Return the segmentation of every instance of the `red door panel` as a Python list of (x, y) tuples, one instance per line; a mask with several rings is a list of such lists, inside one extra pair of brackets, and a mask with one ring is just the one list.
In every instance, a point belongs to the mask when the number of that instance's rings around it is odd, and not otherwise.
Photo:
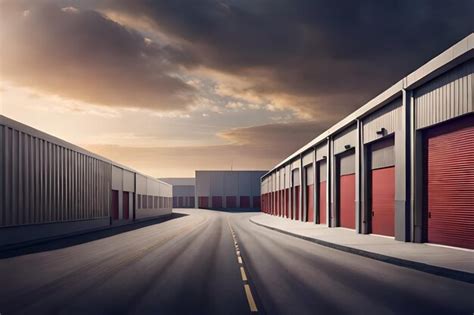
[(373, 170), (371, 175), (372, 183), (371, 195), (372, 197), (372, 233), (389, 236), (394, 236), (394, 232), (395, 196), (395, 166)]
[(209, 208), (209, 199), (208, 197), (200, 196), (198, 198), (198, 204), (199, 208)]
[(123, 219), (128, 220), (129, 218), (129, 193), (127, 192), (123, 192)]
[(236, 205), (236, 196), (226, 196), (226, 208), (234, 208), (238, 207)]
[(340, 176), (340, 182), (339, 197), (340, 205), (339, 203), (340, 217), (340, 226), (348, 228), (355, 229), (355, 174), (349, 174)]
[(248, 196), (241, 196), (240, 199), (240, 208), (250, 208), (250, 197)]
[(434, 128), (428, 131), (425, 145), (427, 162), (427, 182), (428, 242), (466, 248), (474, 249), (474, 115)]
[(312, 183), (311, 185), (307, 185), (306, 197), (307, 203), (307, 221), (310, 222), (314, 222), (314, 186)]
[(222, 197), (220, 196), (212, 196), (212, 207), (215, 208), (222, 208)]
[(289, 203), (290, 189), (288, 188), (286, 189), (285, 198), (286, 198), (285, 203), (286, 213), (286, 217), (289, 218), (290, 216), (289, 211), (290, 213), (289, 209), (290, 209)]
[(299, 186), (295, 186), (295, 220), (299, 220), (299, 207), (300, 209), (299, 200), (299, 194), (300, 188)]
[(111, 216), (113, 220), (118, 220), (119, 216), (119, 192), (116, 190), (112, 190), (112, 194), (111, 211)]
[(319, 183), (319, 222), (321, 224), (326, 224), (326, 181), (323, 181)]

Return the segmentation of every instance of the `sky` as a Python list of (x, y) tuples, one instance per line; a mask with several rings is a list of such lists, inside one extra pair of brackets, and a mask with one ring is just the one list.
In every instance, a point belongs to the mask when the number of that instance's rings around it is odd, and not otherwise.
[(415, 1), (229, 0), (175, 0), (171, 1), (131, 0), (0, 0), (0, 109), (2, 114), (155, 177), (193, 176), (196, 169), (269, 169), (332, 125), (420, 66), (474, 31), (474, 1), (419, 0)]

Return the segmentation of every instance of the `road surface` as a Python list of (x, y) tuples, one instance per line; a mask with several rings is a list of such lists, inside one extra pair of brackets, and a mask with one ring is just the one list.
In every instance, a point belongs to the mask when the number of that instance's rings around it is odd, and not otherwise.
[(190, 209), (180, 211), (189, 215), (177, 216), (167, 221), (120, 233), (94, 233), (65, 240), (60, 240), (18, 251), (0, 254), (0, 311), (1, 315), (22, 313), (27, 314), (250, 314), (252, 309), (260, 314), (474, 314), (474, 285), (377, 261), (328, 248), (255, 225), (247, 220), (256, 213), (235, 213)]

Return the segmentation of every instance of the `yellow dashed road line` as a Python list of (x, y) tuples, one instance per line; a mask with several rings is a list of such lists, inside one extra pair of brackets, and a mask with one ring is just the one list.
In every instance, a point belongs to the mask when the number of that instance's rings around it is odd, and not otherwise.
[(242, 280), (244, 283), (244, 288), (247, 299), (249, 306), (251, 312), (258, 312), (258, 310), (254, 299), (252, 293), (251, 289), (248, 283), (248, 279), (243, 265), (243, 261), (241, 255), (240, 256), (240, 251), (235, 233), (228, 220), (227, 219), (227, 223), (232, 235), (236, 252), (237, 259), (240, 266), (240, 269)]

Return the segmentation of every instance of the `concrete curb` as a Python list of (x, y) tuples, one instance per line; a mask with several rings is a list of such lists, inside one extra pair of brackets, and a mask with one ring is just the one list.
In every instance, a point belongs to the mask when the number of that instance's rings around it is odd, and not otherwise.
[(395, 265), (412, 269), (460, 281), (474, 284), (474, 274), (467, 272), (441, 267), (422, 263), (395, 257), (389, 256), (355, 248), (345, 245), (337, 244), (306, 236), (301, 235), (267, 225), (255, 221), (251, 218), (248, 218), (250, 222), (256, 225), (288, 235), (318, 244), (323, 246), (350, 253)]
[(164, 221), (172, 217), (173, 213), (158, 216), (146, 218), (137, 219), (131, 222), (114, 225), (109, 225), (95, 228), (87, 229), (71, 233), (57, 235), (55, 236), (42, 238), (34, 240), (0, 246), (0, 253), (3, 253), (9, 251), (17, 250), (54, 241), (62, 239), (66, 239), (88, 234), (110, 230), (123, 229), (132, 226), (138, 226), (141, 224), (145, 224), (148, 222), (157, 220), (157, 222)]

